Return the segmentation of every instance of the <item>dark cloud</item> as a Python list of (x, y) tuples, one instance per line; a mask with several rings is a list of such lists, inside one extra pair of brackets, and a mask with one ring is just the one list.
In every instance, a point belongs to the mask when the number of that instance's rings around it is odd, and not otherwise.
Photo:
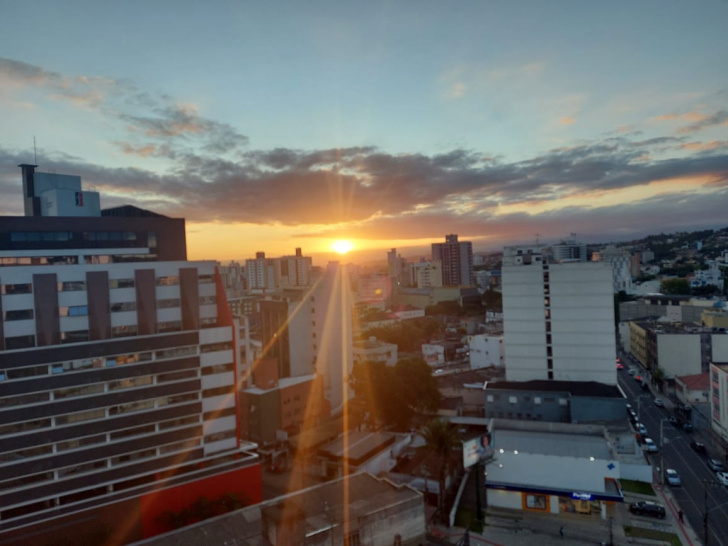
[(721, 125), (728, 125), (728, 110), (722, 109), (711, 115), (702, 116), (698, 120), (691, 124), (680, 128), (677, 132), (684, 133), (690, 133), (699, 131), (708, 128)]

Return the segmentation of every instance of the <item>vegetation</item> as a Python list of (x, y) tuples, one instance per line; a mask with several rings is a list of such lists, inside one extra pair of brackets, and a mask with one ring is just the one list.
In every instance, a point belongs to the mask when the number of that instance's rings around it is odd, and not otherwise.
[(503, 307), (502, 300), (502, 293), (495, 290), (491, 287), (484, 292), (482, 296), (482, 304), (488, 311), (502, 312)]
[(204, 496), (199, 497), (191, 506), (178, 512), (166, 511), (156, 520), (170, 529), (177, 529), (200, 521), (242, 508), (246, 505), (244, 498), (235, 493), (229, 492), (222, 496), (213, 500), (209, 500)]
[(381, 426), (392, 427), (398, 430), (409, 430), (416, 414), (436, 412), (440, 405), (441, 397), (436, 378), (432, 374), (432, 368), (420, 357), (400, 359), (395, 366), (388, 366), (383, 362), (371, 362), (355, 363), (349, 381), (351, 387), (358, 399), (365, 401), (369, 411), (369, 424), (374, 427)]
[(653, 370), (651, 375), (653, 380), (657, 386), (660, 391), (663, 392), (663, 387), (665, 380), (665, 374), (663, 369), (659, 367)]
[(461, 316), (464, 314), (464, 310), (460, 303), (456, 300), (450, 300), (437, 303), (436, 305), (427, 306), (424, 313), (428, 316), (446, 315), (453, 316)]
[(623, 491), (632, 493), (652, 496), (656, 496), (655, 492), (650, 483), (631, 480), (621, 479), (620, 481)]
[(458, 509), (455, 519), (455, 526), (470, 529), (471, 532), (479, 533), (483, 533), (483, 526), (478, 521), (474, 511), (461, 506)]
[(625, 535), (629, 537), (642, 538), (665, 542), (675, 546), (680, 546), (683, 544), (677, 534), (667, 532), (644, 528), (628, 526), (624, 526)]
[(423, 437), (429, 450), (437, 455), (441, 462), (438, 476), (440, 493), (439, 498), (439, 512), (444, 519), (445, 479), (448, 473), (452, 453), (455, 448), (460, 445), (461, 439), (456, 427), (452, 425), (448, 421), (441, 419), (435, 419), (427, 423), (421, 432)]
[(374, 336), (379, 340), (388, 343), (392, 343), (398, 346), (399, 351), (408, 352), (420, 352), (422, 343), (427, 343), (437, 334), (441, 332), (442, 327), (435, 319), (428, 317), (423, 318), (401, 321), (395, 324), (388, 326), (373, 328), (367, 331), (363, 336), (366, 340), (369, 336)]
[(687, 280), (682, 278), (677, 278), (673, 279), (667, 279), (662, 281), (660, 285), (660, 292), (664, 294), (675, 295), (690, 295), (691, 291), (690, 286)]

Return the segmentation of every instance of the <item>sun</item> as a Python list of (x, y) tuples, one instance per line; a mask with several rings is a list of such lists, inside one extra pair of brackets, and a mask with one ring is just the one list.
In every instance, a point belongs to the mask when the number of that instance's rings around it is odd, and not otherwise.
[(352, 242), (347, 240), (335, 240), (331, 245), (331, 249), (340, 254), (345, 254), (352, 250), (354, 246)]

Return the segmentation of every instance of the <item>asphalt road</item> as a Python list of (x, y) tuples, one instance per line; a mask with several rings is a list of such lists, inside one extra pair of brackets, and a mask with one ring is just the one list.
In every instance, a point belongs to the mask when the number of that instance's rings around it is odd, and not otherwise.
[[(664, 467), (676, 470), (681, 478), (682, 486), (671, 488), (674, 496), (687, 519), (702, 539), (704, 526), (703, 517), (705, 502), (705, 486), (703, 480), (711, 480), (717, 483), (715, 475), (707, 466), (707, 458), (693, 451), (690, 447), (691, 435), (665, 421), (663, 425), (664, 438), (661, 453), (649, 455), (652, 465), (656, 468), (660, 466), (660, 454), (664, 458)], [(639, 385), (628, 373), (630, 366), (640, 369), (638, 364), (620, 350), (620, 355), (626, 368), (618, 373), (618, 381), (636, 412), (638, 408), (638, 397), (642, 396), (639, 406), (639, 419), (647, 428), (648, 434), (659, 446), (660, 440), (660, 422), (671, 415), (668, 410), (654, 406), (654, 397), (648, 392), (641, 390)], [(708, 485), (709, 545), (728, 546), (728, 489), (721, 485)]]

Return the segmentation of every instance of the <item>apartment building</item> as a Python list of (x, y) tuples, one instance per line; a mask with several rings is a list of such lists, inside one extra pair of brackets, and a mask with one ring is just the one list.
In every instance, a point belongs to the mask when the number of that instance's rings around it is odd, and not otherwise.
[[(233, 491), (257, 503), (261, 498), (261, 475), (254, 444), (239, 441), (236, 406), (237, 358), (235, 329), (215, 262), (186, 260), (184, 222), (128, 206), (76, 217), (74, 206), (82, 208), (96, 201), (74, 185), (68, 190), (66, 176), (35, 172), (34, 165), (22, 165), (27, 217), (0, 217), (0, 315), (0, 542), (36, 544), (96, 531), (109, 533), (121, 542), (136, 541), (162, 531), (156, 522), (171, 497), (192, 504), (201, 494), (213, 499)], [(40, 209), (58, 216), (39, 215), (36, 203), (53, 198), (64, 206)], [(44, 193), (38, 197), (36, 179), (43, 178)], [(71, 201), (66, 192), (84, 196)]]
[(432, 243), (432, 261), (440, 261), (442, 265), (442, 286), (474, 286), (475, 282), (473, 272), (473, 251), (471, 242), (458, 241), (458, 234), (445, 235), (445, 243)]

